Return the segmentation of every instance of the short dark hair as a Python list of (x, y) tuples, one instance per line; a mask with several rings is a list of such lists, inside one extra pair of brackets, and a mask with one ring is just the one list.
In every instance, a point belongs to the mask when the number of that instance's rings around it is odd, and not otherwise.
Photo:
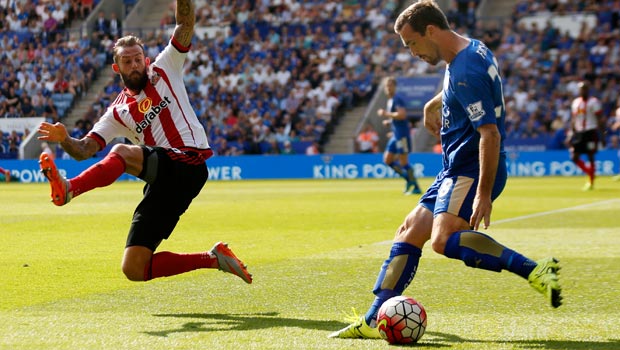
[(115, 63), (118, 63), (118, 56), (121, 49), (127, 47), (139, 45), (144, 53), (144, 45), (141, 39), (133, 35), (127, 35), (118, 39), (115, 44), (113, 48), (113, 59)]
[(394, 27), (394, 32), (399, 33), (406, 24), (409, 24), (413, 31), (418, 33), (424, 37), (427, 25), (434, 25), (443, 30), (450, 30), (450, 25), (445, 15), (434, 0), (421, 0), (414, 3), (401, 12), (396, 21)]

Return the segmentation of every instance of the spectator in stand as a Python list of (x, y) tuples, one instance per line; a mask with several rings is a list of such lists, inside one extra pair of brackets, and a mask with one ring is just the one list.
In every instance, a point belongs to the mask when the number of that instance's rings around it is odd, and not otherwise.
[(36, 92), (36, 94), (31, 97), (36, 116), (42, 116), (44, 112), (46, 102), (46, 98), (43, 94), (43, 90), (41, 89)]
[[(590, 83), (586, 81), (579, 82), (579, 96), (573, 100), (571, 107), (572, 114), (569, 151), (572, 160), (584, 173), (588, 175), (588, 182), (584, 185), (583, 190), (592, 190), (594, 187), (594, 182), (596, 169), (595, 164), (595, 154), (597, 153), (601, 132), (604, 132), (605, 123), (600, 103), (596, 97), (590, 95)], [(580, 157), (586, 155), (589, 163), (587, 166)]]
[(51, 16), (56, 20), (58, 29), (63, 29), (67, 27), (67, 14), (65, 10), (60, 2), (56, 1), (54, 5), (52, 5), (53, 9), (51, 13)]
[(7, 108), (12, 106), (16, 108), (17, 109), (20, 107), (22, 99), (17, 93), (15, 87), (9, 84), (5, 84), (10, 87), (8, 88), (8, 92), (5, 96), (3, 92), (3, 95), (6, 99), (5, 103), (6, 103)]
[(62, 70), (59, 69), (56, 73), (56, 78), (54, 81), (54, 83), (52, 91), (54, 93), (62, 94), (69, 93), (69, 88), (70, 86), (68, 81), (66, 80)]
[(5, 118), (21, 118), (21, 114), (17, 107), (13, 105), (10, 105), (2, 117)]
[[(95, 0), (80, 0), (81, 2), (81, 7), (80, 9), (82, 18), (85, 18), (93, 11)], [(78, 0), (73, 0), (76, 1)]]
[(75, 122), (73, 129), (69, 132), (69, 136), (74, 137), (72, 138), (80, 139), (84, 137), (87, 133), (84, 129), (84, 120), (80, 119)]
[(290, 141), (286, 140), (283, 144), (283, 147), (280, 152), (281, 154), (285, 154), (290, 155), (295, 154), (295, 152)]
[(19, 146), (21, 144), (22, 140), (22, 135), (15, 130), (12, 130), (8, 137), (9, 144), (14, 144), (17, 146)]
[(321, 154), (320, 147), (319, 143), (317, 141), (313, 141), (311, 144), (306, 147), (305, 154), (308, 155), (316, 155)]
[(104, 11), (99, 11), (97, 16), (98, 16), (94, 23), (93, 31), (97, 33), (100, 37), (103, 37), (110, 34), (110, 23), (108, 19), (107, 19)]
[(121, 21), (117, 18), (117, 16), (116, 12), (111, 12), (110, 15), (110, 19), (108, 20), (108, 24), (109, 30), (108, 34), (114, 38), (116, 37), (120, 37), (122, 34), (122, 25)]
[(378, 149), (379, 135), (371, 124), (367, 123), (356, 138), (358, 152), (363, 153), (377, 153)]
[(51, 123), (55, 123), (59, 121), (59, 118), (57, 110), (50, 96), (46, 100), (43, 110), (43, 116), (46, 122)]
[(34, 105), (33, 105), (30, 97), (26, 94), (24, 94), (23, 100), (21, 104), (21, 111), (22, 117), (35, 117), (37, 116)]
[(58, 21), (52, 16), (50, 9), (47, 6), (45, 10), (46, 17), (45, 21), (43, 23), (44, 33), (51, 37), (56, 33), (56, 31), (60, 29)]

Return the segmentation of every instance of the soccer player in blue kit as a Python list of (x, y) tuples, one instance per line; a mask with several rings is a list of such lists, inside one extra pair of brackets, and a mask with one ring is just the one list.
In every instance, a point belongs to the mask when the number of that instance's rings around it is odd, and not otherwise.
[(417, 205), (407, 216), (397, 231), (389, 256), (382, 266), (373, 290), (376, 297), (366, 314), (355, 318), (350, 325), (329, 335), (334, 338), (380, 338), (375, 319), (379, 308), (385, 300), (403, 293), (415, 275), (424, 244), (430, 239), (433, 250), (449, 258), (462, 260), (467, 266), (498, 272), (507, 270), (526, 279), (533, 288), (544, 295), (548, 302), (557, 309), (561, 304), (561, 289), (558, 278), (559, 262), (554, 258), (548, 258), (535, 262), (478, 231), (480, 224), (485, 228), (489, 227), (493, 201), (503, 190), (507, 177), (503, 145), (505, 112), (502, 85), (497, 63), (491, 51), (480, 41), (464, 37), (451, 30), (445, 15), (433, 0), (421, 0), (411, 5), (400, 14), (395, 23), (394, 29), (413, 56), (435, 65), (443, 60), (448, 63), (443, 84), (443, 91), (428, 102), (424, 108), (424, 125), (430, 132), (441, 136), (443, 168)]
[(405, 179), (406, 183), (404, 194), (420, 194), (421, 190), (414, 175), (414, 171), (408, 159), (411, 148), (410, 123), (406, 114), (405, 103), (402, 97), (396, 92), (397, 82), (394, 77), (387, 77), (384, 81), (384, 90), (387, 97), (387, 102), (386, 109), (378, 109), (377, 113), (379, 117), (385, 118), (382, 123), (391, 125), (391, 136), (387, 143), (383, 158), (384, 163), (389, 166), (398, 174)]

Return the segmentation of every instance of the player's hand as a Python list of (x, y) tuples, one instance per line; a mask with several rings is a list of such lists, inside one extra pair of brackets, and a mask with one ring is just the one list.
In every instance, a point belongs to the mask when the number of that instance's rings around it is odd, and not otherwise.
[(424, 125), (427, 130), (432, 134), (436, 136), (440, 136), (441, 124), (441, 115), (439, 109), (424, 108)]
[(441, 113), (442, 103), (442, 93), (439, 93), (429, 101), (425, 103), (423, 110), (423, 120), (425, 128), (432, 134), (439, 137), (442, 124), (442, 117)]
[(377, 115), (381, 117), (384, 117), (385, 110), (382, 108), (381, 108), (377, 110)]
[(478, 196), (476, 196), (474, 200), (473, 207), (473, 212), (469, 223), (473, 230), (478, 230), (480, 223), (483, 222), (483, 228), (485, 229), (489, 228), (492, 209), (492, 202), (490, 198), (486, 199), (483, 199)]
[(63, 124), (58, 122), (54, 124), (51, 124), (46, 122), (42, 122), (39, 126), (37, 131), (40, 136), (37, 136), (39, 140), (51, 142), (63, 142), (67, 139), (68, 135), (66, 128)]

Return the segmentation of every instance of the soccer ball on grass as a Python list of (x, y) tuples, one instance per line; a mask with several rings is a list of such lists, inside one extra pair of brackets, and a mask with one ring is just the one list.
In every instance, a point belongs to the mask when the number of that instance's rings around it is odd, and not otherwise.
[(383, 303), (378, 312), (377, 319), (377, 326), (381, 337), (391, 344), (408, 344), (417, 342), (424, 334), (427, 322), (427, 317), (426, 312), (423, 306), (413, 298), (405, 296), (397, 296), (389, 299)]

